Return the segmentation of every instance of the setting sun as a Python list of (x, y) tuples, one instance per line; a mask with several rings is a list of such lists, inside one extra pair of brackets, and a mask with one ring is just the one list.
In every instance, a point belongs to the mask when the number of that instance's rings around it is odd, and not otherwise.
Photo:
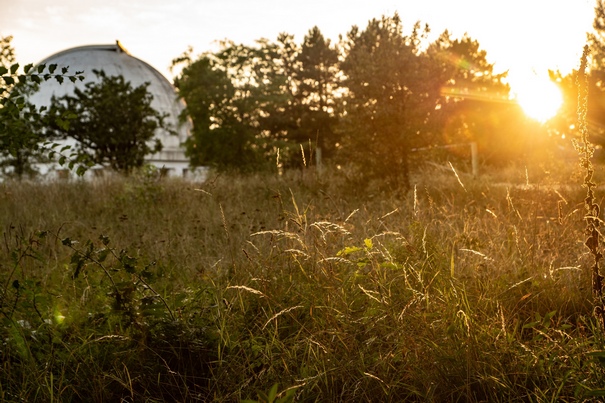
[(545, 122), (555, 116), (561, 107), (563, 102), (562, 94), (557, 85), (545, 77), (541, 77), (535, 74), (523, 79), (518, 78), (510, 81), (514, 98), (529, 117), (540, 122)]

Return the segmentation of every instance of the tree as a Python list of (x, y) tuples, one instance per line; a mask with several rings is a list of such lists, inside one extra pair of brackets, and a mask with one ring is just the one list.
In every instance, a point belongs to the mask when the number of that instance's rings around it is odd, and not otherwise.
[[(66, 95), (60, 98), (53, 97), (48, 113), (48, 133), (62, 139), (75, 139), (78, 154), (88, 158), (96, 164), (107, 164), (114, 170), (127, 174), (134, 168), (142, 166), (146, 155), (161, 151), (162, 145), (158, 139), (153, 140), (156, 130), (172, 131), (164, 122), (164, 117), (151, 106), (153, 96), (147, 91), (148, 83), (135, 88), (121, 76), (108, 76), (102, 71), (92, 70), (99, 82), (88, 82), (83, 89), (75, 89), (73, 95)], [(60, 125), (60, 118), (68, 113), (73, 119), (69, 125)]]
[(358, 167), (358, 175), (368, 178), (379, 178), (394, 186), (409, 187), (408, 155), (414, 147), (428, 144), (437, 132), (433, 126), (433, 113), (437, 110), (441, 87), (435, 66), (427, 56), (420, 51), (420, 43), (423, 33), (417, 24), (409, 36), (404, 36), (400, 16), (396, 15), (371, 20), (362, 32), (356, 26), (349, 32), (343, 45), (347, 54), (340, 67), (345, 78), (343, 85), (347, 88), (343, 138), (343, 157)]
[(393, 186), (409, 187), (409, 155), (415, 148), (477, 140), (481, 145), (494, 140), (496, 132), (509, 124), (504, 118), (518, 113), (508, 99), (509, 88), (502, 81), (504, 74), (494, 74), (493, 65), (487, 61), (486, 52), (480, 49), (479, 43), (466, 35), (460, 39), (452, 39), (447, 30), (425, 48), (428, 26), (423, 29), (417, 23), (409, 35), (404, 35), (400, 17), (396, 15), (372, 20), (363, 32), (355, 26), (349, 33), (343, 45), (345, 58), (341, 65), (345, 86), (348, 90), (344, 98), (342, 156), (357, 167), (357, 176), (368, 179), (377, 178)]
[[(72, 75), (68, 75), (68, 68), (64, 68), (56, 74), (56, 65), (38, 65), (28, 64), (21, 70), (19, 65), (16, 61), (14, 50), (11, 45), (12, 36), (0, 38), (0, 165), (4, 175), (13, 175), (19, 178), (26, 174), (32, 175), (36, 172), (32, 165), (35, 162), (44, 160), (57, 153), (56, 146), (42, 135), (42, 111), (27, 101), (27, 97), (36, 90), (38, 84), (47, 80), (54, 79), (61, 83), (66, 79), (72, 82), (84, 79), (81, 71)], [(61, 155), (60, 160), (61, 164), (68, 162), (70, 168), (75, 167), (78, 162), (74, 155)], [(77, 173), (82, 174), (86, 166), (79, 164)], [(68, 124), (63, 116), (60, 123)], [(66, 152), (69, 148), (63, 148), (59, 153)]]
[[(593, 32), (588, 35), (588, 43), (590, 50), (586, 75), (588, 95), (587, 100), (587, 122), (590, 135), (590, 142), (605, 148), (605, 0), (598, 0), (595, 9), (595, 17), (593, 21)], [(560, 137), (576, 139), (581, 138), (578, 129), (578, 78), (585, 76), (574, 70), (565, 76), (559, 72), (551, 72), (551, 79), (557, 82), (562, 91), (564, 100), (561, 111), (550, 124), (551, 128)]]
[(187, 143), (187, 149), (193, 165), (210, 165), (222, 170), (253, 171), (275, 168), (276, 151), (287, 143), (287, 133), (292, 127), (292, 120), (289, 113), (291, 103), (290, 77), (286, 72), (281, 52), (290, 44), (288, 36), (283, 36), (280, 44), (271, 43), (267, 40), (259, 40), (254, 47), (225, 42), (220, 50), (214, 54), (206, 53), (193, 62), (188, 54), (173, 62), (186, 64), (174, 83), (187, 105), (187, 112), (194, 123), (193, 135)]
[[(590, 55), (588, 69), (588, 92), (587, 121), (589, 126), (590, 134), (594, 143), (605, 147), (605, 0), (597, 0), (597, 4), (595, 8), (595, 17), (593, 21), (593, 26), (594, 30), (588, 37), (588, 43), (590, 47)], [(572, 99), (567, 104), (573, 108), (573, 112), (577, 112), (577, 85), (578, 71), (573, 71), (567, 80), (563, 80), (567, 83), (568, 94), (568, 98), (571, 94)], [(574, 113), (568, 123), (577, 125), (577, 115)]]
[(318, 27), (313, 27), (304, 38), (300, 51), (297, 56), (293, 76), (295, 83), (294, 97), (296, 110), (296, 127), (288, 136), (289, 140), (296, 144), (305, 143), (309, 141), (316, 142), (316, 147), (322, 150), (323, 156), (329, 158), (335, 153), (339, 139), (338, 133), (335, 129), (338, 122), (336, 92), (339, 87), (338, 76), (338, 51), (331, 46), (330, 40), (325, 39)]
[(256, 47), (248, 49), (248, 56), (245, 62), (237, 67), (241, 75), (235, 79), (245, 84), (241, 87), (249, 94), (248, 105), (257, 125), (257, 136), (263, 146), (263, 151), (266, 158), (280, 153), (281, 161), (287, 164), (294, 145), (290, 140), (289, 135), (296, 127), (296, 120), (294, 112), (293, 87), (293, 72), (298, 46), (294, 43), (291, 35), (281, 33), (276, 43), (263, 39), (259, 40)]
[(229, 45), (216, 55), (208, 53), (193, 62), (188, 54), (172, 63), (184, 63), (185, 67), (175, 81), (175, 85), (187, 106), (183, 118), (190, 117), (193, 123), (192, 136), (186, 141), (187, 153), (193, 166), (212, 166), (220, 170), (246, 171), (259, 169), (267, 163), (262, 152), (266, 148), (259, 136), (259, 124), (252, 94), (253, 88), (244, 78), (238, 82), (238, 77), (243, 77), (241, 64), (246, 63), (249, 56), (249, 48)]
[(284, 33), (280, 34), (275, 42), (264, 39), (258, 40), (254, 46), (238, 45), (232, 42), (223, 42), (220, 50), (214, 53), (205, 53), (197, 60), (193, 61), (188, 53), (172, 63), (186, 65), (174, 82), (187, 106), (187, 112), (194, 123), (193, 136), (187, 141), (187, 151), (193, 165), (210, 165), (222, 170), (249, 171), (275, 169), (278, 154), (280, 165), (286, 167), (301, 166), (300, 145), (319, 142), (315, 145), (326, 149), (328, 155), (334, 150), (337, 139), (335, 130), (336, 120), (335, 92), (337, 87), (337, 53), (323, 37), (319, 29), (315, 28), (308, 33), (302, 46), (296, 44), (292, 36)]

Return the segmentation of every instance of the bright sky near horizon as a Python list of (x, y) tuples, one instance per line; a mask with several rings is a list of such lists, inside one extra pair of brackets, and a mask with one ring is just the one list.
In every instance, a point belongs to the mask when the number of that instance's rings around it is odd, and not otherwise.
[(119, 40), (132, 55), (147, 62), (171, 79), (170, 62), (192, 46), (195, 55), (216, 48), (216, 41), (226, 39), (248, 44), (262, 37), (274, 40), (281, 31), (295, 35), (296, 42), (301, 43), (309, 29), (317, 25), (325, 36), (337, 42), (339, 34), (345, 35), (354, 24), (364, 29), (369, 20), (398, 12), (405, 24), (406, 33), (410, 31), (414, 22), (428, 23), (434, 36), (447, 29), (457, 38), (467, 33), (479, 42), (498, 72), (510, 70), (511, 75), (546, 74), (547, 69), (559, 69), (565, 73), (578, 66), (587, 31), (592, 29), (595, 0), (359, 0), (316, 0), (296, 1), (261, 0), (115, 0), (0, 0), (0, 36), (14, 35), (13, 43), (19, 63), (38, 62), (55, 53), (72, 47), (94, 44), (109, 44)]

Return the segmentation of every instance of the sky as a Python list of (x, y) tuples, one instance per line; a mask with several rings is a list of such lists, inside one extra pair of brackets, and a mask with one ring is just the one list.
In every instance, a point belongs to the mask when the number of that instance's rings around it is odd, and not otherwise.
[(192, 46), (194, 55), (217, 49), (217, 42), (224, 39), (251, 45), (259, 38), (274, 40), (283, 32), (294, 34), (296, 42), (301, 43), (306, 33), (314, 26), (318, 26), (323, 34), (334, 42), (356, 25), (363, 30), (369, 20), (398, 12), (404, 23), (404, 30), (409, 34), (415, 21), (428, 24), (434, 37), (448, 28), (455, 38), (467, 33), (479, 43), (498, 72), (509, 71), (511, 76), (545, 75), (548, 69), (558, 69), (565, 73), (578, 66), (587, 31), (591, 30), (596, 0), (307, 0), (87, 0), (0, 0), (0, 36), (12, 35), (17, 58), (21, 64), (36, 63), (57, 52), (76, 46), (114, 43), (118, 39), (132, 55), (149, 63), (171, 80), (173, 76), (169, 69), (171, 62)]

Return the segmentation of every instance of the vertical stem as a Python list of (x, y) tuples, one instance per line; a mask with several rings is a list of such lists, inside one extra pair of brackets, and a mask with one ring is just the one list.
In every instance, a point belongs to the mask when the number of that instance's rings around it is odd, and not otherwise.
[(585, 207), (586, 211), (585, 220), (587, 224), (586, 231), (587, 238), (585, 244), (593, 255), (594, 261), (591, 272), (592, 280), (592, 287), (594, 311), (595, 316), (599, 322), (602, 330), (605, 330), (605, 300), (603, 297), (603, 283), (604, 277), (600, 274), (599, 267), (599, 263), (603, 256), (601, 252), (599, 226), (600, 207), (596, 202), (594, 191), (596, 184), (593, 180), (594, 169), (591, 161), (594, 151), (594, 146), (590, 141), (588, 137), (587, 121), (588, 87), (586, 73), (587, 60), (589, 51), (588, 46), (585, 46), (577, 79), (578, 97), (578, 119), (581, 141), (576, 147), (580, 154), (580, 163), (586, 174), (584, 178), (583, 186), (587, 188), (587, 194), (585, 200)]

